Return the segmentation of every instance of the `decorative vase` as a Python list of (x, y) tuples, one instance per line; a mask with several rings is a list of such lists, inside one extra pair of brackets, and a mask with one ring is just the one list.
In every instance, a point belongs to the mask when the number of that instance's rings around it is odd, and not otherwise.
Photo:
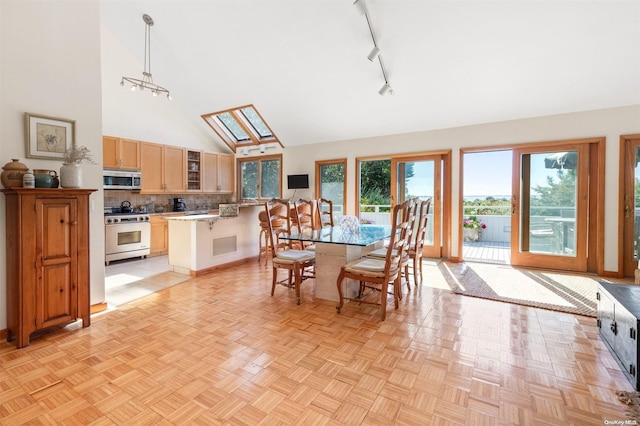
[(480, 238), (481, 232), (480, 228), (463, 228), (463, 233), (464, 241), (473, 242), (477, 242)]
[(52, 188), (52, 177), (49, 170), (39, 169), (34, 169), (35, 181), (35, 188)]
[(344, 215), (340, 220), (339, 226), (343, 234), (355, 234), (359, 233), (360, 227), (360, 222), (357, 216), (349, 215)]
[(2, 184), (5, 188), (22, 187), (23, 175), (28, 171), (28, 167), (22, 163), (17, 159), (12, 159), (12, 162), (8, 163), (3, 167), (3, 171), (0, 175), (0, 180)]
[(64, 163), (60, 170), (59, 176), (60, 186), (64, 188), (80, 188), (82, 185), (82, 170), (79, 163)]

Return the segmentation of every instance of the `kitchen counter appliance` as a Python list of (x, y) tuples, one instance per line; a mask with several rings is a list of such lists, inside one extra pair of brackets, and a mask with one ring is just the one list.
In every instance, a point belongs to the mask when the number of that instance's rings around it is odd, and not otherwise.
[(103, 189), (108, 190), (141, 190), (141, 172), (133, 171), (103, 170)]
[(186, 205), (184, 201), (184, 198), (174, 198), (173, 201), (173, 211), (176, 212), (182, 212), (186, 211)]
[(109, 265), (110, 261), (138, 257), (143, 258), (150, 254), (150, 215), (141, 213), (105, 213), (105, 264)]

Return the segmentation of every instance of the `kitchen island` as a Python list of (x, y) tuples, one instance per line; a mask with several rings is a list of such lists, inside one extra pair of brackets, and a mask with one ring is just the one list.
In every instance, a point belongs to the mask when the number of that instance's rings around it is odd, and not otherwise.
[(258, 213), (263, 204), (239, 205), (238, 216), (224, 217), (217, 214), (201, 214), (167, 217), (169, 238), (168, 261), (173, 271), (194, 276), (200, 276), (220, 268), (242, 263), (257, 258), (259, 250), (258, 239), (260, 228), (258, 217)]

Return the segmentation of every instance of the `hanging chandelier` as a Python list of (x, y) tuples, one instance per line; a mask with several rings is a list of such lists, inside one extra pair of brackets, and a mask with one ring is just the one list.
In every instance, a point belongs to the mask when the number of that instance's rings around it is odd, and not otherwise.
[(145, 43), (144, 70), (142, 79), (138, 79), (129, 77), (122, 77), (120, 85), (124, 87), (125, 82), (132, 84), (131, 88), (132, 92), (137, 90), (142, 91), (145, 89), (149, 90), (153, 96), (157, 96), (161, 94), (165, 94), (169, 100), (172, 100), (169, 90), (165, 89), (165, 88), (154, 83), (151, 72), (150, 33), (151, 28), (154, 24), (153, 19), (148, 15), (144, 13), (143, 20), (145, 23)]

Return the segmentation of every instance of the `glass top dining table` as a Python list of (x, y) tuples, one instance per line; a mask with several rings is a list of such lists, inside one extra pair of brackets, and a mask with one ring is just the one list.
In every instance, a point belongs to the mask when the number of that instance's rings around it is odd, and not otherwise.
[(311, 231), (307, 230), (300, 233), (295, 232), (287, 235), (280, 235), (278, 238), (286, 240), (343, 245), (360, 246), (365, 247), (390, 237), (392, 228), (390, 225), (383, 225), (361, 224), (355, 232), (351, 230), (345, 231), (339, 226), (327, 227), (317, 230)]

